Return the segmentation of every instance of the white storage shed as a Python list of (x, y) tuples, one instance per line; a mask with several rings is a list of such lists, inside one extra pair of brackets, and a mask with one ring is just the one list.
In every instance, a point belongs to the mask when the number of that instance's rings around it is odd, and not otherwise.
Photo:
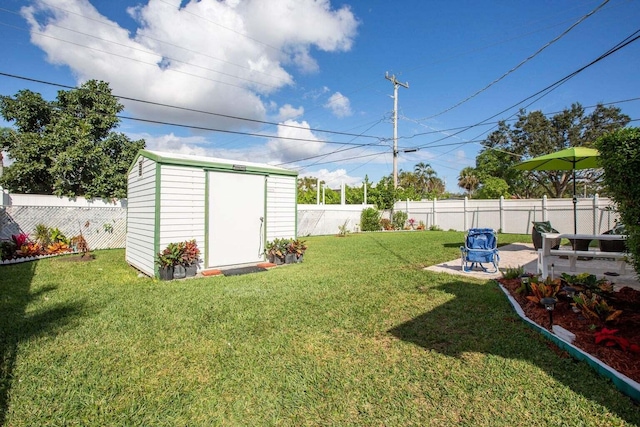
[(156, 254), (162, 251), (169, 243), (195, 239), (201, 251), (200, 269), (245, 265), (264, 261), (264, 244), (276, 238), (295, 238), (297, 234), (297, 172), (265, 164), (145, 150), (140, 150), (128, 172), (128, 202), (126, 248), (126, 262), (149, 276), (157, 276)]

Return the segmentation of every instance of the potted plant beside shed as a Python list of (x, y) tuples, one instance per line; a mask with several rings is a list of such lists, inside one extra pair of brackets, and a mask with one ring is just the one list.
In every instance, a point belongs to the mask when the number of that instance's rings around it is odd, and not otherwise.
[(173, 279), (174, 270), (174, 266), (173, 259), (169, 255), (166, 249), (156, 255), (156, 263), (158, 266), (159, 277), (161, 281), (167, 281)]
[(305, 241), (298, 239), (292, 239), (287, 243), (287, 248), (286, 263), (295, 263), (302, 262), (304, 254), (307, 248)]
[(198, 266), (197, 265), (199, 261), (200, 251), (198, 247), (195, 239), (185, 241), (184, 246), (184, 250), (182, 256), (182, 264), (184, 265), (186, 273), (186, 277), (192, 277), (196, 275)]
[(265, 253), (269, 262), (273, 264), (279, 265), (284, 264), (287, 251), (288, 240), (280, 238), (276, 238), (271, 241), (267, 241), (265, 247)]

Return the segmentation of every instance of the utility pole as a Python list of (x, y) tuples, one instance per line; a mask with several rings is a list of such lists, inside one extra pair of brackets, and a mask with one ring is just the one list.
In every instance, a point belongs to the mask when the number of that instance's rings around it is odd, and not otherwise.
[(393, 179), (394, 189), (397, 189), (398, 178), (397, 159), (398, 155), (397, 140), (397, 117), (398, 95), (398, 85), (408, 89), (410, 85), (407, 83), (401, 83), (397, 81), (395, 75), (389, 76), (388, 72), (384, 75), (387, 80), (391, 81), (394, 86), (394, 94), (393, 99), (394, 99), (393, 122)]

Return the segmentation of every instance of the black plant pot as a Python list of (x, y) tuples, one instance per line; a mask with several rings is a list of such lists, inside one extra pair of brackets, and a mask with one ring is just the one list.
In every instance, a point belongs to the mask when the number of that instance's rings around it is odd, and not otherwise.
[(174, 274), (174, 270), (173, 266), (167, 266), (163, 267), (159, 267), (159, 277), (161, 281), (168, 281), (173, 279)]
[(173, 278), (176, 279), (181, 279), (186, 277), (186, 271), (184, 266), (180, 265), (175, 265), (177, 266), (174, 266)]
[(287, 253), (285, 256), (285, 264), (291, 264), (296, 262), (296, 254), (292, 253)]
[(193, 263), (185, 267), (186, 273), (186, 277), (194, 277), (197, 273), (197, 264), (195, 263)]

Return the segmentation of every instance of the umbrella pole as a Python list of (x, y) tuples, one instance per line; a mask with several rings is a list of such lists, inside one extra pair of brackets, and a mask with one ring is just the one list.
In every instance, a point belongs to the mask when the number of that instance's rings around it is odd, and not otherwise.
[(575, 166), (574, 164), (573, 175), (573, 198), (574, 222), (574, 234), (577, 234), (577, 207), (576, 186), (576, 179), (575, 170)]

